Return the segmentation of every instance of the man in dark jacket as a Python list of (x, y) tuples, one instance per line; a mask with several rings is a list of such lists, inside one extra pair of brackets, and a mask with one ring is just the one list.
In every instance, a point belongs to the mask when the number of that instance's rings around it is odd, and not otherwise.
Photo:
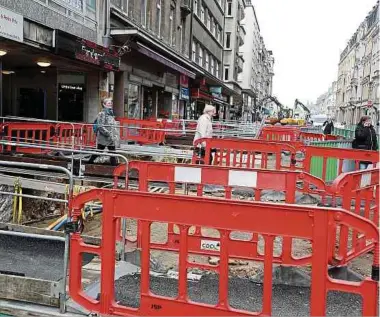
[[(355, 132), (355, 138), (351, 146), (355, 149), (367, 150), (371, 150), (375, 151), (378, 150), (378, 142), (375, 129), (372, 124), (370, 116), (363, 116), (360, 120), (356, 127)], [(360, 162), (360, 169), (366, 169), (371, 162)]]
[(333, 120), (331, 119), (327, 119), (329, 120), (326, 120), (323, 124), (324, 129), (323, 132), (325, 135), (329, 135), (333, 132), (334, 128)]

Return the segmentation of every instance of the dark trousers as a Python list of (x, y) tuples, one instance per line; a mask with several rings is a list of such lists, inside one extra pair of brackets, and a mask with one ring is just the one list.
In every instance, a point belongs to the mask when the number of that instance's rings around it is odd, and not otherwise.
[[(205, 152), (206, 152), (204, 148), (196, 148), (195, 151), (196, 155), (201, 159), (196, 161), (196, 164), (204, 164)], [(210, 154), (209, 161), (209, 165), (212, 165), (213, 161), (213, 158), (212, 153), (216, 153), (216, 149), (211, 149)]]
[[(109, 145), (107, 146), (100, 144), (97, 145), (97, 150), (101, 150), (101, 151), (105, 149), (106, 148), (108, 148), (110, 152), (114, 152), (115, 150), (115, 145)], [(113, 166), (117, 166), (117, 158), (112, 156), (110, 158), (111, 165)], [(91, 156), (89, 162), (87, 163), (92, 164), (93, 164), (95, 160), (95, 159), (99, 156), (94, 154), (94, 155)]]

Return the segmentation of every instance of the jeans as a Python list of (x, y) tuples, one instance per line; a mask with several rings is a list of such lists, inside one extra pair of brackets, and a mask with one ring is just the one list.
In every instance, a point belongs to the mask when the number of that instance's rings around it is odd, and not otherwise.
[[(108, 148), (110, 152), (116, 151), (115, 150), (115, 145), (110, 145), (106, 146), (101, 144), (98, 144), (97, 147), (97, 149), (102, 151), (106, 148)], [(117, 158), (115, 157), (110, 157), (110, 161), (112, 166), (117, 166)], [(99, 156), (95, 154), (91, 156), (89, 162), (87, 163), (92, 164), (93, 164), (95, 160), (95, 159)]]
[[(201, 162), (203, 161), (204, 163), (205, 153), (206, 152), (204, 148), (196, 148), (195, 150), (196, 156), (204, 160), (198, 160), (197, 159), (196, 164), (202, 164)], [(212, 165), (213, 161), (213, 158), (212, 153), (216, 153), (216, 149), (211, 149), (209, 159), (209, 165)]]

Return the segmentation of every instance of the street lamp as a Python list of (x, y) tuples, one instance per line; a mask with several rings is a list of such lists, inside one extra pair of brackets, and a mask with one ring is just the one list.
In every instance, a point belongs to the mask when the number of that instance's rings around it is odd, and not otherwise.
[(1, 57), (7, 54), (7, 51), (3, 50), (0, 50), (0, 57)]

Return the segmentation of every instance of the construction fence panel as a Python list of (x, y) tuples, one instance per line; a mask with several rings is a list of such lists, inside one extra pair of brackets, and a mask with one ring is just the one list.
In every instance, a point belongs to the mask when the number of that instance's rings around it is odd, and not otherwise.
[(297, 149), (304, 154), (301, 170), (307, 172), (328, 182), (332, 181), (341, 174), (350, 171), (359, 170), (360, 164), (362, 162), (366, 162), (372, 164), (377, 164), (379, 161), (379, 156), (377, 151), (368, 151), (345, 148), (336, 148), (326, 147), (330, 143), (338, 142), (342, 144), (343, 147), (348, 142), (344, 140), (341, 141), (328, 141), (323, 143), (323, 146), (305, 146)]
[[(55, 128), (54, 124), (47, 123), (13, 122), (9, 122), (2, 125), (2, 139), (9, 142), (20, 143), (31, 143), (41, 145), (51, 145), (51, 143), (55, 143), (56, 139), (54, 134)], [(49, 152), (48, 150), (38, 149), (8, 145), (3, 147), (3, 150), (8, 151), (14, 151), (18, 153), (44, 153)]]
[[(318, 208), (251, 202), (242, 202), (182, 196), (160, 195), (119, 190), (95, 189), (79, 195), (73, 199), (72, 212), (74, 222), (79, 217), (86, 202), (99, 200), (103, 203), (102, 224), (102, 246), (86, 245), (78, 232), (71, 235), (69, 288), (70, 295), (73, 300), (89, 311), (112, 316), (191, 315), (206, 316), (225, 315), (253, 315), (268, 316), (272, 315), (274, 248), (275, 237), (294, 237), (309, 240), (312, 244), (311, 267), (310, 316), (322, 316), (326, 314), (327, 292), (336, 291), (359, 294), (362, 298), (362, 316), (377, 316), (378, 282), (368, 279), (358, 282), (351, 282), (333, 279), (328, 276), (327, 267), (329, 255), (333, 242), (329, 237), (331, 226), (344, 225), (363, 233), (378, 246), (379, 232), (372, 223), (361, 217), (340, 209)], [(231, 239), (231, 232), (243, 232), (260, 234), (266, 243), (260, 260), (264, 265), (262, 308), (255, 312), (232, 308), (229, 299), (229, 260), (234, 257), (230, 252), (236, 248), (236, 240)], [(116, 218), (132, 218), (141, 222), (141, 278), (137, 290), (140, 303), (139, 308), (118, 301), (115, 294), (115, 252)], [(178, 296), (170, 297), (155, 294), (151, 291), (150, 262), (151, 251), (150, 240), (152, 226), (155, 222), (176, 224), (180, 230), (178, 242)], [(220, 258), (218, 266), (213, 266), (189, 261), (189, 231), (192, 226), (210, 227), (220, 232), (219, 246), (215, 253)], [(208, 269), (218, 275), (218, 302), (214, 305), (194, 301), (189, 298), (187, 272), (191, 268)], [(82, 257), (85, 252), (101, 257), (100, 292), (97, 298), (90, 297), (81, 289)], [(257, 247), (257, 241), (252, 241), (252, 258), (254, 258)], [(247, 296), (247, 300), (252, 300), (249, 295), (242, 292), (240, 296)], [(202, 244), (197, 247), (202, 251)]]
[[(265, 194), (271, 191), (285, 195), (285, 203), (296, 204), (296, 197), (298, 193), (312, 194), (320, 197), (321, 201), (325, 202), (328, 194), (323, 181), (308, 174), (300, 172), (277, 171), (260, 169), (250, 169), (192, 165), (137, 161), (131, 161), (128, 165), (128, 174), (138, 172), (138, 192), (148, 192), (153, 185), (159, 183), (167, 186), (166, 194), (174, 194), (197, 195), (198, 197), (206, 195), (204, 191), (206, 185), (217, 186), (222, 192), (223, 199), (240, 199), (233, 194), (236, 189), (243, 189), (256, 201), (265, 200)], [(297, 258), (292, 255), (292, 240), (284, 237), (282, 254), (273, 259), (279, 263), (285, 262), (295, 264), (305, 263), (309, 261), (308, 257)], [(151, 244), (152, 248), (160, 250), (177, 250), (178, 232), (174, 226), (169, 223), (168, 232), (168, 241), (164, 244)], [(198, 244), (203, 239), (207, 239), (203, 235), (200, 227), (194, 227), (195, 230), (189, 239), (191, 243), (191, 250), (196, 254)], [(232, 251), (236, 257), (243, 258), (249, 257), (251, 253), (250, 249), (251, 241), (239, 242), (246, 247)], [(117, 188), (119, 178), (126, 173), (126, 165), (119, 165), (114, 171), (114, 188)], [(141, 232), (138, 224), (137, 235), (137, 241), (129, 240), (129, 242), (136, 242), (138, 248), (141, 243)], [(118, 230), (118, 240), (121, 241), (120, 230)], [(126, 184), (126, 189), (131, 189), (130, 184)], [(195, 190), (190, 193), (191, 188)]]
[[(205, 154), (203, 158), (197, 151), (194, 151), (192, 162), (194, 164), (210, 164), (211, 155), (213, 155), (212, 165), (233, 167), (254, 168), (274, 169), (279, 170), (281, 169), (294, 170), (296, 161), (295, 162), (296, 148), (284, 142), (271, 142), (255, 140), (225, 139), (206, 138), (204, 139), (200, 139), (195, 142), (194, 147), (199, 149), (203, 143), (205, 144), (204, 148)], [(285, 153), (288, 155), (283, 155)]]
[(297, 141), (299, 140), (300, 128), (298, 127), (290, 127), (284, 126), (286, 127), (276, 126), (264, 126), (261, 131), (259, 138), (263, 140), (276, 142), (277, 141)]
[(140, 144), (159, 144), (164, 142), (165, 138), (165, 132), (163, 129), (164, 126), (162, 122), (143, 120), (132, 119), (122, 118), (117, 118), (117, 121), (120, 122), (120, 141), (133, 141)]
[[(330, 205), (334, 207), (339, 206), (349, 211), (370, 221), (379, 229), (379, 167), (375, 167), (369, 169), (346, 173), (342, 174), (334, 181), (329, 190), (334, 195)], [(368, 240), (366, 236), (344, 226), (342, 227), (338, 226), (331, 232), (332, 238), (338, 237), (339, 244), (332, 251), (330, 263), (337, 265), (347, 265), (351, 260), (369, 252), (375, 252), (375, 261), (379, 261), (377, 254), (378, 250), (376, 250), (372, 240)]]

